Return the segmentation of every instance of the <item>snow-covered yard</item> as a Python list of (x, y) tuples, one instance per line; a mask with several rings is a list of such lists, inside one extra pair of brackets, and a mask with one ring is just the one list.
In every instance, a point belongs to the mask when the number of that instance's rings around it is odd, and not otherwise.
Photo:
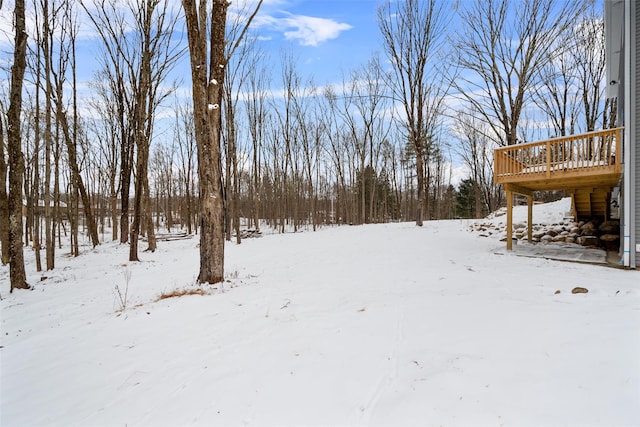
[[(198, 238), (160, 243), (158, 252), (141, 254), (142, 263), (127, 263), (128, 246), (106, 243), (75, 258), (58, 258), (55, 271), (36, 273), (32, 252), (26, 251), (28, 276), (34, 290), (9, 293), (8, 266), (0, 267), (1, 319), (1, 426), (234, 426), (369, 425), (392, 426), (617, 426), (640, 425), (640, 272), (504, 254), (502, 242), (470, 232), (468, 221), (426, 222), (422, 229), (408, 223), (332, 228), (294, 234), (272, 235), (227, 246), (227, 281), (223, 286), (203, 287), (208, 293), (157, 300), (161, 294), (179, 290), (197, 290)], [(535, 207), (534, 220), (551, 221), (565, 212), (551, 204)], [(130, 275), (124, 311), (115, 288), (127, 289), (126, 274)], [(588, 294), (571, 294), (576, 285), (588, 288)]]

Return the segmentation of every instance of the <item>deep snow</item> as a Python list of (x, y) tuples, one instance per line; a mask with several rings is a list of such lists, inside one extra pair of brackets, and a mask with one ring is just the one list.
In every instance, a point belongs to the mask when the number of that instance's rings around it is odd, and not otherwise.
[[(26, 250), (28, 278), (34, 290), (8, 293), (8, 266), (0, 268), (1, 318), (0, 425), (5, 426), (236, 426), (343, 425), (418, 426), (609, 426), (640, 425), (640, 272), (508, 255), (498, 237), (483, 237), (469, 231), (469, 221), (437, 221), (420, 228), (408, 223), (328, 228), (313, 232), (269, 236), (226, 245), (227, 282), (222, 286), (204, 287), (210, 294), (156, 300), (161, 293), (181, 289), (197, 289), (198, 238), (160, 243), (156, 253), (141, 253), (142, 263), (127, 263), (128, 246), (106, 243), (75, 258), (58, 258), (56, 270), (37, 274), (32, 253)], [(564, 202), (535, 206), (534, 221), (553, 221), (564, 214)], [(131, 273), (126, 310), (120, 310), (114, 287), (126, 288), (125, 270)], [(589, 294), (571, 294), (574, 286), (587, 287)], [(516, 208), (516, 218), (527, 208)]]

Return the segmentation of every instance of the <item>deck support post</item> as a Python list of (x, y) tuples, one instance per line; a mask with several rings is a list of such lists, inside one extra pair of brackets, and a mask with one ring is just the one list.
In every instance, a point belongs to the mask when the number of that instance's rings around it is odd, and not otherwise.
[(532, 229), (533, 207), (533, 196), (531, 195), (527, 195), (527, 206), (528, 210), (527, 217), (527, 234), (528, 242), (532, 244)]
[(513, 250), (512, 232), (513, 224), (512, 220), (513, 208), (513, 192), (509, 190), (506, 191), (507, 207), (507, 215), (506, 234), (507, 250)]

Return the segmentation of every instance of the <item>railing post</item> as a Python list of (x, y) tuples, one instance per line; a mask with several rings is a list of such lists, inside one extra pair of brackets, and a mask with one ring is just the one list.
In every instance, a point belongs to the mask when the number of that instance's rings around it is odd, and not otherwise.
[(507, 249), (509, 251), (513, 249), (512, 231), (513, 227), (512, 214), (513, 216), (513, 192), (507, 189), (506, 191), (507, 205), (507, 214), (506, 233), (506, 237)]
[(534, 179), (550, 179), (554, 177), (561, 179), (567, 176), (574, 180), (583, 175), (603, 172), (607, 168), (617, 173), (621, 171), (623, 163), (623, 127), (609, 129), (562, 137), (554, 138), (549, 140), (496, 148), (494, 152), (494, 182), (503, 184), (511, 182), (525, 182), (527, 177)]
[(550, 168), (551, 162), (551, 144), (549, 140), (547, 140), (546, 143), (546, 176), (550, 178), (551, 172), (551, 166)]
[(527, 195), (527, 239), (529, 243), (532, 243), (532, 237), (533, 215), (533, 195), (531, 194), (532, 195)]
[(615, 148), (616, 163), (624, 163), (624, 159), (622, 155), (622, 128), (617, 128), (615, 134), (616, 139)]

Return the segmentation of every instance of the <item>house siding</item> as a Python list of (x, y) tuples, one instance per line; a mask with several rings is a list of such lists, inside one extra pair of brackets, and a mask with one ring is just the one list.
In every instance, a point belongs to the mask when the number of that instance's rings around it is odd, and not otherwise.
[(631, 116), (633, 123), (631, 123), (631, 130), (632, 144), (629, 144), (636, 153), (631, 153), (633, 165), (631, 165), (630, 172), (633, 174), (632, 181), (635, 185), (635, 199), (632, 205), (632, 216), (635, 221), (631, 238), (631, 267), (637, 267), (637, 263), (640, 258), (640, 252), (638, 247), (640, 244), (640, 190), (640, 149), (639, 127), (640, 119), (640, 111), (639, 92), (637, 83), (640, 76), (640, 59), (637, 54), (637, 49), (640, 38), (640, 8), (637, 1), (631, 1), (631, 54), (630, 63), (633, 68), (631, 74), (632, 83), (630, 93), (633, 98), (632, 103), (634, 110)]

